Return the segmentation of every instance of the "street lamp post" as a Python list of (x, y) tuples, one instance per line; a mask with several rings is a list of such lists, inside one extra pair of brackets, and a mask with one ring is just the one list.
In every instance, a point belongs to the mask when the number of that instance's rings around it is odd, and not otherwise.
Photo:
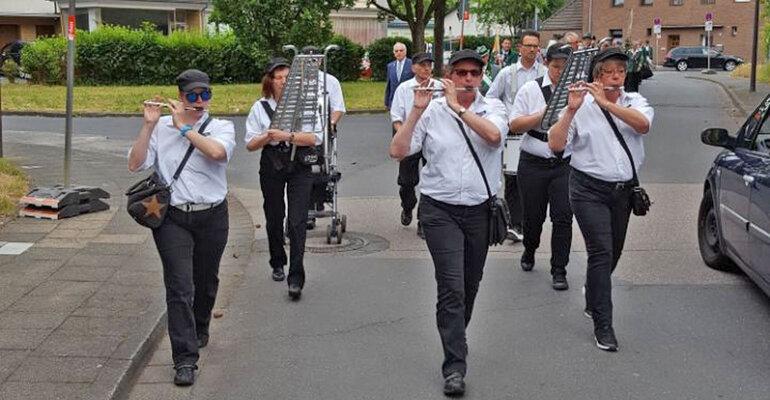
[(759, 7), (760, 0), (755, 0), (754, 21), (752, 43), (751, 67), (750, 78), (750, 85), (749, 92), (756, 92), (756, 79), (757, 61), (758, 33), (759, 13), (760, 5)]
[(66, 74), (67, 78), (66, 107), (65, 138), (64, 171), (64, 186), (67, 187), (70, 185), (70, 174), (72, 134), (73, 95), (74, 67), (75, 53), (75, 42), (76, 16), (75, 0), (69, 0), (68, 13), (68, 41), (67, 68)]

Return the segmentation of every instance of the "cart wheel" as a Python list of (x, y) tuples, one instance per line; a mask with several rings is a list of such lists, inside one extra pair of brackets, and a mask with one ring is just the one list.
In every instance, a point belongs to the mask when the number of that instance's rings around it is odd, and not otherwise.
[(331, 225), (327, 225), (326, 234), (326, 242), (327, 244), (331, 244), (332, 240), (332, 227)]
[(347, 222), (347, 217), (346, 215), (342, 215), (341, 218), (340, 227), (341, 225), (341, 233), (345, 233), (346, 232)]
[(338, 245), (342, 243), (342, 238), (343, 234), (340, 227), (338, 226), (336, 230), (336, 244), (338, 244)]

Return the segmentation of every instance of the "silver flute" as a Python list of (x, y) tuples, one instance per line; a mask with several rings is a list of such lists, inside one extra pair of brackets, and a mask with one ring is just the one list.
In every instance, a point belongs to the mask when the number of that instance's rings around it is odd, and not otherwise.
[[(611, 85), (607, 86), (603, 86), (605, 91), (616, 90), (624, 90), (624, 86), (620, 85)], [(571, 92), (587, 91), (589, 90), (588, 86), (580, 86), (582, 87), (569, 88), (568, 91)]]
[[(152, 101), (145, 101), (144, 100), (143, 105), (150, 106), (156, 106), (172, 108), (171, 107), (169, 103)], [(207, 109), (203, 107), (191, 106), (185, 106), (184, 109), (190, 111), (207, 111)]]
[[(439, 88), (427, 87), (416, 87), (413, 89), (415, 92), (420, 91), (441, 92), (445, 92), (443, 87)], [(466, 92), (474, 92), (478, 90), (478, 88), (476, 87), (460, 87), (456, 88), (457, 91)]]

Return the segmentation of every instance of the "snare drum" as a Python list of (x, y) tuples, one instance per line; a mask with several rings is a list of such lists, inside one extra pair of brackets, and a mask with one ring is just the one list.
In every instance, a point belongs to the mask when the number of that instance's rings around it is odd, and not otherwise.
[(522, 135), (508, 135), (505, 140), (503, 155), (503, 172), (507, 175), (516, 175), (518, 167)]

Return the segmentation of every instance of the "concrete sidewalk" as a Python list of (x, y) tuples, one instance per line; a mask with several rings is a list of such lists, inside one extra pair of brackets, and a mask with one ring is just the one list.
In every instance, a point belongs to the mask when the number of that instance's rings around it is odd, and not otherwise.
[(722, 87), (731, 99), (741, 116), (744, 118), (750, 113), (754, 111), (759, 104), (770, 92), (770, 85), (757, 82), (755, 92), (750, 92), (749, 89), (750, 84), (749, 79), (743, 78), (733, 78), (726, 72), (718, 72), (717, 74), (709, 75), (698, 73), (688, 73), (687, 78), (703, 80), (715, 83)]
[[(149, 230), (138, 225), (124, 212), (124, 188), (141, 177), (127, 171), (125, 158), (114, 154), (76, 151), (73, 155), (72, 183), (76, 185), (98, 186), (111, 193), (110, 210), (57, 221), (20, 218), (6, 222), (0, 229), (0, 242), (32, 243), (31, 247), (19, 255), (0, 255), (0, 399), (112, 399), (131, 384), (142, 361), (159, 338), (165, 336), (165, 300), (161, 265)], [(220, 294), (216, 308), (221, 308), (229, 290), (240, 280), (241, 272), (250, 259), (254, 237), (254, 227), (248, 214), (238, 200), (230, 197), (230, 237), (220, 270)], [(32, 186), (49, 186), (61, 182), (62, 149), (56, 146), (6, 143), (5, 156), (21, 165), (32, 178)]]

